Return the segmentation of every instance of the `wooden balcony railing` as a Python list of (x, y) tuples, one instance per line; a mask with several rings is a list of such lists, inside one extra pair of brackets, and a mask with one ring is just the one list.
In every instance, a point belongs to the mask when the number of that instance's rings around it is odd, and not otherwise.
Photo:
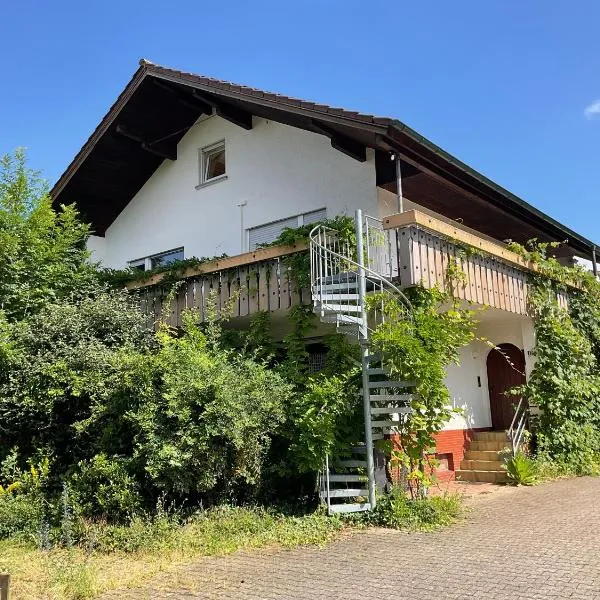
[[(387, 236), (390, 255), (389, 262), (391, 275), (403, 288), (419, 284), (427, 288), (437, 286), (447, 290), (449, 285), (455, 296), (461, 299), (519, 314), (527, 315), (528, 271), (536, 271), (536, 265), (528, 262), (502, 244), (476, 235), (465, 229), (417, 211), (407, 212), (386, 217), (382, 223)], [(452, 262), (464, 273), (459, 280), (449, 281), (447, 274)], [(566, 297), (559, 295), (559, 302), (566, 307)]]
[(138, 293), (143, 311), (157, 320), (162, 316), (170, 326), (177, 327), (181, 325), (181, 316), (184, 309), (193, 308), (197, 310), (202, 321), (206, 320), (211, 292), (215, 298), (217, 311), (231, 304), (231, 317), (241, 317), (264, 311), (286, 310), (298, 304), (311, 302), (310, 291), (296, 289), (285, 265), (285, 257), (294, 253), (307, 251), (307, 244), (296, 244), (292, 246), (276, 246), (213, 261), (188, 269), (181, 274), (182, 281), (174, 297), (169, 300), (169, 286), (160, 286), (165, 274), (158, 274), (147, 280), (140, 280), (129, 284), (128, 288)]
[[(386, 217), (383, 221), (384, 234), (378, 244), (384, 255), (376, 257), (376, 261), (393, 281), (403, 287), (422, 285), (428, 288), (435, 286), (451, 291), (457, 298), (521, 315), (527, 315), (528, 271), (536, 271), (536, 265), (528, 262), (502, 244), (479, 236), (468, 230), (417, 211), (410, 211)], [(277, 246), (205, 263), (181, 273), (182, 282), (173, 298), (169, 298), (169, 287), (160, 285), (164, 275), (158, 274), (147, 280), (139, 280), (128, 285), (129, 289), (138, 291), (143, 311), (156, 321), (162, 316), (171, 326), (181, 326), (181, 313), (188, 308), (196, 308), (201, 320), (206, 320), (210, 294), (215, 296), (217, 312), (230, 305), (232, 317), (243, 317), (262, 311), (285, 311), (301, 303), (308, 304), (312, 302), (310, 289), (297, 290), (285, 264), (285, 257), (295, 253), (308, 251), (307, 243), (290, 246)], [(447, 273), (451, 262), (465, 275), (450, 282)], [(563, 307), (567, 306), (567, 296), (559, 295), (558, 300)]]

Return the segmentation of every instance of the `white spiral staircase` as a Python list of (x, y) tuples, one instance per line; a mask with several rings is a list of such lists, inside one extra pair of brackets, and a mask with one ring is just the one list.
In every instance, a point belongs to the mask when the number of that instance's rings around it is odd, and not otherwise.
[[(372, 244), (369, 232), (375, 219), (366, 216), (367, 227), (363, 228), (363, 216), (359, 209), (356, 214), (356, 248), (341, 242), (336, 231), (321, 225), (316, 226), (310, 233), (311, 282), (313, 304), (322, 322), (335, 324), (338, 331), (357, 339), (361, 346), (362, 390), (364, 417), (364, 441), (351, 448), (353, 455), (345, 460), (339, 460), (332, 464), (330, 458), (326, 456), (320, 487), (321, 498), (327, 505), (329, 513), (352, 512), (371, 510), (376, 504), (376, 479), (373, 441), (382, 439), (399, 425), (402, 418), (409, 414), (414, 382), (391, 380), (379, 357), (371, 353), (369, 345), (369, 333), (385, 320), (385, 302), (393, 298), (403, 307), (404, 313), (398, 318), (411, 318), (411, 308), (406, 296), (381, 272), (386, 270), (385, 245), (382, 241)], [(376, 296), (376, 307), (367, 308), (368, 296)]]

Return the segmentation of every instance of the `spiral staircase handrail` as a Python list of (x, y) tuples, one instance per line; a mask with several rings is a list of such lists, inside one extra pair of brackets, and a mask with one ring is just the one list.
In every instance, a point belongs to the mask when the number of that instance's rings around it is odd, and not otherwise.
[(346, 262), (355, 267), (356, 271), (363, 269), (366, 276), (381, 282), (389, 289), (385, 290), (382, 287), (382, 291), (386, 291), (392, 295), (396, 294), (406, 306), (411, 313), (412, 311), (412, 304), (406, 295), (394, 284), (388, 279), (381, 274), (366, 266), (362, 266), (352, 259), (332, 250), (318, 241), (315, 234), (320, 230), (330, 232), (336, 235), (340, 232), (332, 228), (318, 223), (310, 232), (309, 237), (311, 246), (315, 246), (332, 256)]

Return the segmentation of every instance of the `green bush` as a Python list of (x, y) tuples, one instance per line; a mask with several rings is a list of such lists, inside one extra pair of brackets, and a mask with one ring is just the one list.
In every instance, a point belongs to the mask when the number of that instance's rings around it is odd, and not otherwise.
[(368, 523), (379, 526), (397, 529), (422, 530), (432, 530), (452, 524), (459, 518), (463, 511), (461, 497), (457, 494), (446, 494), (442, 496), (435, 496), (414, 500), (407, 497), (406, 492), (399, 487), (394, 487), (390, 493), (380, 497), (374, 510), (361, 518)]
[(144, 465), (146, 474), (158, 490), (180, 498), (193, 494), (206, 494), (209, 501), (231, 498), (259, 485), (272, 434), (284, 420), (284, 405), (291, 392), (291, 387), (277, 373), (248, 356), (220, 347), (216, 334), (205, 335), (197, 324), (197, 314), (190, 312), (184, 315), (181, 335), (176, 336), (166, 329), (158, 334), (158, 352), (143, 357), (144, 364), (132, 361), (129, 372), (125, 372), (123, 395), (134, 399), (137, 409), (130, 414), (135, 428), (133, 460)]
[(541, 453), (534, 458), (537, 477), (538, 482), (550, 481), (560, 478), (582, 476), (596, 476), (600, 475), (600, 455), (596, 454), (590, 454), (589, 458), (583, 463), (579, 461), (575, 462), (567, 460), (559, 460), (553, 459), (547, 454)]
[[(532, 240), (524, 246), (512, 244), (511, 248), (523, 256), (526, 260), (535, 262), (538, 268), (529, 274), (528, 311), (534, 322), (536, 339), (534, 368), (526, 384), (518, 391), (530, 404), (540, 409), (536, 425), (537, 442), (540, 453), (561, 464), (567, 464), (579, 474), (589, 470), (600, 451), (600, 370), (598, 361), (600, 348), (600, 283), (594, 275), (581, 266), (565, 267), (553, 256), (557, 243), (542, 243)], [(567, 310), (557, 302), (557, 293), (567, 296), (569, 301)]]
[(395, 466), (405, 468), (412, 498), (418, 498), (433, 482), (431, 463), (431, 456), (435, 449), (436, 435), (458, 410), (454, 408), (447, 385), (447, 365), (460, 363), (460, 349), (474, 339), (476, 322), (473, 310), (463, 307), (448, 291), (444, 292), (437, 288), (428, 289), (418, 286), (407, 291), (412, 306), (409, 318), (404, 303), (375, 295), (369, 300), (376, 308), (378, 302), (384, 302), (384, 309), (387, 318), (376, 328), (371, 337), (371, 348), (374, 353), (380, 354), (391, 379), (416, 382), (411, 402), (412, 411), (399, 422), (400, 444), (382, 443), (382, 448)]
[(81, 461), (70, 480), (70, 488), (74, 496), (74, 501), (83, 515), (108, 518), (115, 520), (119, 520), (136, 515), (140, 510), (140, 504), (139, 485), (129, 473), (127, 469), (129, 461), (118, 457), (108, 457), (102, 453), (87, 461)]
[(165, 513), (161, 513), (153, 517), (147, 516), (135, 516), (128, 522), (116, 525), (103, 522), (84, 521), (80, 529), (78, 542), (80, 546), (106, 553), (115, 552), (135, 552), (141, 550), (152, 551), (168, 545), (180, 527), (180, 522), (176, 516)]
[(40, 497), (36, 494), (24, 493), (16, 493), (6, 492), (0, 494), (0, 539), (15, 537), (26, 539), (31, 541), (37, 539), (44, 517), (44, 506)]
[(18, 465), (18, 455), (16, 449), (12, 450), (0, 465), (0, 539), (14, 537), (30, 540), (36, 539), (39, 534), (46, 515), (47, 503), (44, 498), (43, 489), (47, 482), (49, 464), (47, 459), (43, 459), (37, 465), (29, 464), (28, 470), (21, 470)]
[(302, 472), (318, 472), (322, 467), (323, 457), (327, 455), (331, 457), (348, 450), (348, 442), (360, 440), (362, 435), (361, 418), (362, 406), (358, 392), (358, 376), (359, 372), (356, 368), (341, 376), (318, 375), (307, 382), (305, 391), (298, 394), (292, 406), (291, 417), (294, 432), (291, 449), (294, 465)]
[(124, 454), (131, 451), (131, 434), (125, 414), (130, 406), (128, 399), (112, 395), (120, 380), (124, 357), (146, 351), (154, 342), (146, 329), (145, 318), (125, 293), (109, 291), (99, 286), (89, 286), (85, 297), (68, 299), (47, 304), (36, 313), (23, 320), (10, 324), (7, 337), (10, 348), (6, 361), (7, 370), (0, 371), (0, 459), (13, 447), (18, 447), (23, 462), (41, 448), (53, 457), (54, 477), (63, 477), (81, 460), (86, 460), (103, 451), (109, 454)]

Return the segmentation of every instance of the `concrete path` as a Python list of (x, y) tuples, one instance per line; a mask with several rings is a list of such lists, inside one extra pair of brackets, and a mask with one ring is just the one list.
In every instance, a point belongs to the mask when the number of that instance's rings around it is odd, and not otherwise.
[(111, 592), (103, 598), (193, 600), (202, 599), (220, 600), (315, 599), (341, 600), (404, 599), (542, 599), (600, 599), (600, 477), (560, 481), (532, 488), (502, 488), (488, 495), (479, 495), (468, 500), (473, 510), (464, 522), (439, 532), (410, 534), (387, 530), (371, 530), (346, 536), (326, 547), (244, 552), (221, 558), (205, 558), (177, 570), (172, 579), (175, 584), (151, 582), (148, 589)]

